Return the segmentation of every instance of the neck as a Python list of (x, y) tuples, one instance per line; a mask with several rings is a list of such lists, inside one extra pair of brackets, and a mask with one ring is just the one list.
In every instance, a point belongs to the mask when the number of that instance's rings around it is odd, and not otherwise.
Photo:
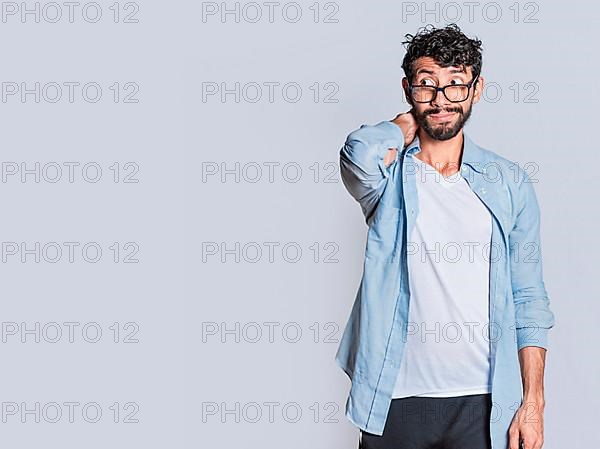
[(432, 139), (423, 129), (419, 129), (418, 134), (421, 151), (415, 155), (416, 157), (432, 166), (441, 172), (451, 174), (459, 170), (464, 140), (462, 128), (456, 136), (448, 140), (443, 141)]

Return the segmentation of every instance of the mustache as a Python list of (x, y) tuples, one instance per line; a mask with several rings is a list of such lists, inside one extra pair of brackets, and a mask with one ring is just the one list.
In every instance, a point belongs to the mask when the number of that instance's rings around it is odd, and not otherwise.
[(455, 112), (461, 114), (462, 114), (462, 110), (458, 109), (444, 109), (446, 110), (440, 109), (432, 109), (430, 110), (424, 111), (423, 114), (424, 116), (427, 115), (442, 113), (451, 113)]

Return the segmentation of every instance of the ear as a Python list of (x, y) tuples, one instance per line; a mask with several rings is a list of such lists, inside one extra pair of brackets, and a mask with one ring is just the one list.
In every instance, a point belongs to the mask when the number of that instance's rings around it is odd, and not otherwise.
[(479, 102), (485, 86), (485, 82), (484, 78), (480, 75), (477, 80), (477, 84), (473, 86), (474, 90), (473, 99), (473, 103), (475, 103)]
[(410, 106), (414, 107), (411, 96), (410, 96), (408, 79), (406, 77), (402, 77), (402, 85), (406, 101)]

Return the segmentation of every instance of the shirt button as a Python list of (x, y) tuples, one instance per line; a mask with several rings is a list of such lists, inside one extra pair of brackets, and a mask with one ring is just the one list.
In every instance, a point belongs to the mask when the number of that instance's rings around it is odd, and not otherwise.
[(480, 190), (482, 194), (485, 194), (486, 193), (486, 189), (485, 188), (481, 188)]
[(487, 173), (487, 169), (485, 168), (483, 168), (482, 171), (482, 173), (486, 174)]
[(414, 215), (414, 209), (411, 209), (411, 215)]

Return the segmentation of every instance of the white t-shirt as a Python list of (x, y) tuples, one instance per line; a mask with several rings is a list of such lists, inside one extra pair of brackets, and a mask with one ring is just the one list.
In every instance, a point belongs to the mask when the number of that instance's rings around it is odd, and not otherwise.
[(491, 392), (490, 370), (489, 311), (489, 277), (492, 216), (485, 205), (472, 190), (459, 172), (445, 178), (432, 166), (414, 157), (417, 167), (416, 178), (419, 212), (412, 234), (408, 239), (407, 256), (410, 295), (408, 336), (392, 398), (415, 396), (432, 397), (448, 397)]

